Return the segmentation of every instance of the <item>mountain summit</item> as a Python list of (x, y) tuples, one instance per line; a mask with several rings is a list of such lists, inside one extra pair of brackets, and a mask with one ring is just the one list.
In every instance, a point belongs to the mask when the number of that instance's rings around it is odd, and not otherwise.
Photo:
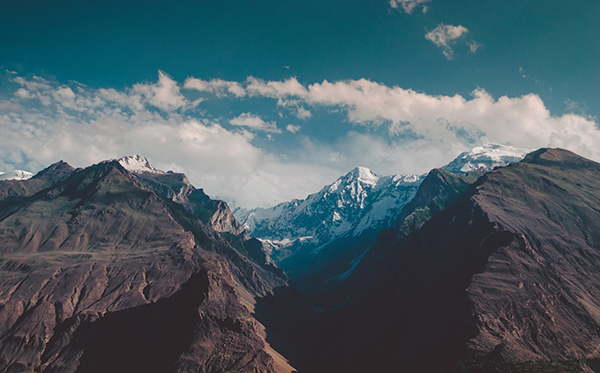
[(123, 167), (130, 172), (135, 173), (141, 173), (145, 172), (161, 174), (166, 172), (158, 170), (149, 162), (147, 158), (139, 155), (134, 155), (132, 156), (126, 156), (118, 159), (119, 164)]

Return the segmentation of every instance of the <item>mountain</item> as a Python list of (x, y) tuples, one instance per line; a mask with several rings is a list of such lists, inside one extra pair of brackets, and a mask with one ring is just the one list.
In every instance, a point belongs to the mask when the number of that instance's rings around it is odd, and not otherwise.
[(0, 207), (4, 204), (11, 203), (12, 200), (30, 196), (68, 177), (75, 169), (66, 163), (67, 162), (60, 161), (41, 171), (29, 179), (21, 180), (14, 179), (4, 180), (0, 182)]
[(600, 279), (598, 275), (600, 256), (600, 164), (560, 149), (542, 149), (529, 154), (521, 162), (487, 172), (468, 188), (457, 202), (436, 213), (419, 228), (406, 235), (393, 228), (383, 231), (355, 268), (336, 289), (322, 298), (330, 302), (324, 315), (323, 346), (333, 346), (322, 366), (322, 371), (411, 371), (415, 372), (462, 371), (457, 363), (476, 360), (479, 371), (499, 371), (495, 362), (503, 361), (508, 371), (555, 372), (558, 366), (538, 364), (538, 370), (518, 370), (518, 362), (544, 359), (573, 361), (575, 372), (585, 368), (583, 359), (598, 358), (600, 341)]
[[(137, 168), (131, 173), (117, 160), (103, 162), (83, 169), (74, 169), (63, 162), (56, 163), (28, 180), (0, 182), (0, 238), (0, 371), (73, 372), (189, 372), (292, 372), (290, 365), (266, 340), (266, 334), (285, 333), (285, 328), (272, 327), (262, 315), (268, 313), (274, 321), (287, 309), (273, 299), (275, 292), (286, 295), (300, 311), (303, 304), (288, 287), (286, 277), (255, 259), (245, 248), (244, 237), (214, 215), (227, 215), (227, 204), (212, 200), (189, 184), (181, 174), (153, 172)], [(215, 210), (208, 220), (203, 212)]]
[(250, 234), (263, 240), (273, 259), (305, 294), (310, 294), (322, 290), (327, 286), (335, 283), (326, 281), (348, 270), (352, 262), (363, 253), (379, 230), (390, 225), (406, 203), (412, 199), (422, 178), (415, 175), (378, 176), (365, 167), (357, 167), (320, 191), (309, 196), (304, 200), (296, 200), (280, 204), (270, 209), (256, 209), (248, 211), (236, 210), (235, 215), (244, 225)]
[(425, 178), (421, 184), (415, 196), (409, 203), (405, 205), (397, 221), (394, 225), (402, 233), (406, 235), (419, 228), (436, 214), (459, 201), (467, 190), (469, 186), (477, 180), (482, 174), (476, 171), (463, 174), (458, 174), (452, 173), (443, 169), (433, 169)]
[[(406, 175), (378, 176), (365, 167), (357, 167), (331, 184), (304, 199), (285, 202), (271, 208), (258, 208), (250, 210), (237, 209), (234, 213), (236, 217), (245, 227), (249, 234), (265, 241), (270, 248), (272, 258), (307, 293), (323, 290), (336, 284), (339, 276), (344, 276), (353, 268), (381, 230), (400, 223), (408, 214), (403, 215), (403, 210), (416, 195), (426, 175)], [(464, 174), (471, 174), (462, 183), (464, 187), (475, 181), (478, 176), (496, 167), (521, 160), (527, 152), (523, 149), (501, 145), (487, 144), (463, 153), (441, 170), (437, 171), (451, 178), (462, 179)], [(417, 214), (412, 210), (409, 220), (417, 218)]]
[(377, 229), (385, 226), (399, 209), (412, 198), (421, 180), (419, 176), (411, 175), (378, 176), (365, 167), (356, 167), (352, 171), (303, 200), (296, 200), (282, 203), (272, 208), (258, 208), (251, 210), (236, 209), (235, 215), (246, 228), (250, 234), (283, 245), (298, 241), (305, 242), (318, 246), (345, 235), (356, 236), (369, 228)]

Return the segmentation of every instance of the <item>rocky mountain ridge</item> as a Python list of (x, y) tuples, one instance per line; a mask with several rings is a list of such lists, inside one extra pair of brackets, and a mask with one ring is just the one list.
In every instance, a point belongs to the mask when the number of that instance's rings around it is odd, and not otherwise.
[(290, 367), (265, 341), (262, 327), (250, 313), (253, 298), (269, 296), (277, 286), (286, 286), (286, 279), (260, 265), (234, 247), (232, 243), (188, 210), (122, 167), (119, 162), (111, 161), (75, 171), (63, 162), (53, 165), (22, 184), (18, 191), (10, 180), (11, 193), (5, 193), (0, 210), (0, 371), (102, 371), (124, 372), (205, 371), (275, 372), (292, 371)]
[(597, 187), (600, 182), (600, 165), (561, 149), (542, 149), (528, 155), (523, 161), (487, 173), (470, 186), (458, 202), (437, 213), (419, 228), (406, 235), (392, 229), (382, 232), (371, 250), (366, 253), (355, 269), (334, 292), (324, 295), (322, 300), (329, 302), (325, 344), (333, 346), (330, 363), (325, 363), (323, 371), (336, 370), (359, 372), (368, 369), (387, 371), (394, 369), (418, 372), (446, 371), (459, 360), (480, 359), (484, 361), (578, 360), (584, 358), (598, 358), (600, 319), (598, 264), (600, 260), (600, 197)]

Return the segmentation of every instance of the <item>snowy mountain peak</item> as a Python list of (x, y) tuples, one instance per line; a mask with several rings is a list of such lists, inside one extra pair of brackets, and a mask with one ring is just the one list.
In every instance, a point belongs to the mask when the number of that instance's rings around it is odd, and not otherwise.
[(524, 158), (531, 150), (507, 145), (493, 144), (486, 144), (474, 148), (469, 151), (462, 153), (450, 163), (442, 168), (448, 171), (456, 173), (465, 173), (473, 171), (480, 171), (485, 172), (489, 171), (495, 167), (504, 166), (508, 164), (518, 162)]
[(359, 166), (350, 171), (347, 175), (350, 180), (357, 180), (365, 184), (376, 185), (380, 178), (380, 177), (375, 174), (369, 169), (365, 167), (361, 167)]
[(12, 170), (14, 171), (6, 172), (0, 172), (0, 180), (26, 180), (31, 178), (34, 174), (30, 172), (21, 170)]
[(121, 157), (118, 161), (121, 165), (124, 168), (130, 172), (135, 173), (141, 173), (145, 172), (156, 173), (161, 174), (166, 172), (158, 170), (151, 165), (147, 158), (139, 155), (135, 155), (131, 156)]

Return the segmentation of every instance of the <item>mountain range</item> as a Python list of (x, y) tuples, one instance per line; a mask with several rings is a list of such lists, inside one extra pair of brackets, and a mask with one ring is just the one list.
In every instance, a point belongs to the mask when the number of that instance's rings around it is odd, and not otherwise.
[[(413, 200), (421, 184), (428, 174), (379, 176), (365, 167), (358, 167), (304, 199), (281, 203), (271, 208), (256, 208), (251, 210), (237, 209), (233, 213), (250, 234), (262, 240), (276, 263), (303, 289), (310, 293), (324, 288), (323, 283), (333, 284), (332, 280), (348, 271), (359, 259), (381, 230), (397, 224), (404, 207)], [(442, 169), (462, 175), (469, 174), (478, 176), (496, 167), (520, 161), (528, 150), (504, 145), (487, 144), (461, 154)]]
[(320, 372), (600, 372), (600, 191), (600, 164), (561, 149), (541, 149), (525, 154), (524, 150), (489, 144), (461, 154), (448, 165), (419, 176), (379, 176), (360, 166), (306, 199), (287, 202), (270, 209), (235, 210), (238, 221), (225, 202), (212, 199), (180, 173), (156, 170), (143, 156), (131, 156), (78, 169), (59, 161), (26, 180), (0, 180), (0, 371), (13, 372)]

